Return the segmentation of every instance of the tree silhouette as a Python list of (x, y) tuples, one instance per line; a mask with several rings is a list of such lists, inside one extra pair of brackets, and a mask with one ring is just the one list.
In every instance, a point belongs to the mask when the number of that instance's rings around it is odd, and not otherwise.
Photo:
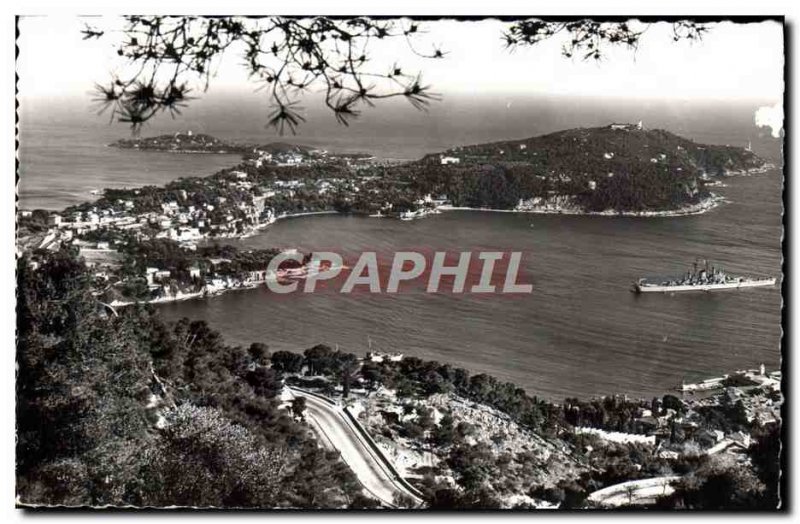
[(628, 505), (632, 505), (633, 501), (633, 497), (636, 493), (637, 490), (635, 486), (631, 484), (630, 484), (625, 487), (625, 492), (628, 498)]
[[(562, 54), (569, 58), (576, 56), (586, 60), (600, 60), (608, 47), (621, 46), (636, 50), (643, 34), (650, 28), (651, 24), (642, 24), (634, 25), (629, 22), (602, 22), (589, 19), (567, 22), (550, 22), (543, 20), (524, 20), (512, 24), (503, 36), (507, 47), (511, 48), (536, 44), (559, 35), (568, 34), (562, 47)], [(672, 41), (687, 40), (700, 40), (709, 29), (707, 25), (688, 20), (672, 22)]]
[[(175, 118), (192, 98), (190, 84), (199, 80), (206, 90), (215, 68), (226, 52), (237, 44), (247, 73), (264, 88), (271, 102), (270, 124), (282, 134), (288, 128), (293, 134), (304, 120), (299, 103), (305, 93), (321, 87), (324, 93), (324, 103), (342, 125), (347, 125), (365, 107), (389, 98), (404, 98), (420, 111), (439, 98), (422, 80), (421, 72), (410, 73), (397, 63), (373, 64), (369, 52), (375, 41), (402, 40), (414, 55), (434, 60), (443, 58), (448, 54), (439, 47), (423, 41), (424, 29), (416, 20), (393, 19), (313, 17), (303, 18), (276, 16), (252, 17), (128, 16), (116, 44), (117, 54), (131, 65), (131, 73), (114, 75), (109, 82), (96, 85), (96, 100), (102, 112), (111, 108), (111, 120), (129, 124), (137, 134), (145, 122), (165, 111)], [(606, 22), (585, 19), (566, 22), (529, 19), (509, 23), (501, 38), (509, 49), (535, 45), (550, 38), (566, 37), (562, 49), (564, 56), (599, 61), (607, 48), (621, 46), (635, 50), (650, 23)], [(706, 25), (691, 21), (672, 22), (673, 40), (699, 40), (708, 29)], [(109, 32), (87, 25), (82, 32), (85, 40), (107, 38)]]
[(295, 417), (300, 419), (304, 419), (304, 415), (306, 408), (306, 399), (303, 397), (297, 397), (292, 400), (291, 407), (292, 412)]

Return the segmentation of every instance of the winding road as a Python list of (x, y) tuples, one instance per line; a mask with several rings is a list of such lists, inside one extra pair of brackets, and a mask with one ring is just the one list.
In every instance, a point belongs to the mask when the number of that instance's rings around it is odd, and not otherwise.
[(674, 492), (673, 483), (681, 478), (677, 476), (660, 477), (629, 481), (618, 484), (596, 491), (589, 495), (588, 500), (607, 507), (617, 507), (634, 504), (643, 504), (652, 503), (660, 496), (669, 495)]
[[(291, 397), (301, 397), (306, 399), (305, 416), (321, 442), (329, 449), (337, 451), (359, 480), (366, 494), (378, 500), (388, 507), (397, 507), (397, 497), (401, 496), (413, 501), (417, 507), (424, 502), (413, 487), (401, 478), (388, 459), (374, 443), (360, 424), (336, 402), (324, 396), (289, 386), (285, 386)], [(605, 507), (618, 507), (636, 503), (653, 503), (657, 497), (670, 494), (675, 490), (671, 485), (680, 478), (676, 475), (623, 482), (594, 492), (587, 499)]]
[(389, 507), (397, 507), (396, 499), (400, 495), (414, 502), (416, 506), (421, 505), (424, 501), (409, 488), (406, 482), (400, 478), (388, 460), (377, 447), (373, 447), (367, 440), (363, 428), (356, 427), (357, 422), (350, 418), (343, 408), (333, 401), (322, 396), (292, 387), (286, 386), (291, 396), (305, 398), (306, 402), (305, 416), (322, 443), (328, 448), (339, 452), (343, 460), (352, 470), (362, 485), (366, 494), (371, 496)]

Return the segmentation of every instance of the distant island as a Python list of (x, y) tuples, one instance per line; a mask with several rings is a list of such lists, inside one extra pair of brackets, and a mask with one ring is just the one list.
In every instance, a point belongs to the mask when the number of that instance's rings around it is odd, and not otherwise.
[(109, 146), (126, 149), (135, 149), (145, 151), (156, 151), (182, 153), (212, 153), (221, 154), (244, 153), (248, 151), (247, 147), (240, 144), (230, 143), (209, 135), (200, 133), (196, 134), (189, 132), (183, 133), (166, 134), (154, 137), (124, 139), (114, 142)]
[(77, 248), (85, 258), (94, 260), (95, 275), (104, 282), (104, 299), (118, 305), (139, 301), (160, 302), (214, 295), (229, 290), (264, 285), (266, 264), (278, 251), (220, 254), (199, 247), (210, 240), (247, 237), (285, 217), (324, 213), (345, 213), (410, 220), (451, 210), (470, 209), (512, 212), (650, 216), (672, 216), (702, 213), (714, 207), (720, 199), (709, 190), (725, 175), (763, 172), (771, 166), (746, 148), (699, 144), (664, 130), (645, 130), (641, 124), (613, 124), (605, 127), (573, 129), (527, 139), (458, 147), (411, 162), (394, 163), (359, 154), (336, 154), (303, 146), (279, 143), (256, 146), (235, 145), (208, 135), (178, 134), (120, 142), (118, 147), (164, 150), (180, 145), (177, 151), (236, 152), (244, 154), (241, 163), (208, 177), (182, 177), (163, 186), (105, 190), (99, 199), (65, 209), (61, 214), (42, 210), (20, 212), (18, 246), (21, 251), (43, 249), (54, 251), (63, 246)]
[[(166, 505), (307, 508), (429, 507), (434, 509), (654, 507), (659, 508), (769, 508), (778, 505), (781, 395), (781, 372), (744, 370), (680, 388), (698, 395), (682, 399), (672, 393), (647, 400), (611, 395), (590, 399), (544, 400), (489, 375), (404, 355), (371, 352), (363, 357), (319, 344), (300, 353), (270, 350), (260, 341), (245, 347), (230, 345), (204, 322), (183, 320), (167, 326), (148, 303), (162, 303), (263, 286), (270, 279), (298, 277), (308, 258), (270, 274), (267, 265), (282, 249), (245, 250), (213, 240), (246, 236), (284, 217), (318, 213), (355, 213), (408, 220), (455, 208), (547, 213), (670, 214), (707, 211), (711, 188), (724, 175), (762, 172), (771, 166), (746, 149), (698, 144), (663, 130), (646, 130), (638, 124), (615, 124), (607, 127), (569, 130), (528, 139), (461, 147), (401, 164), (283, 144), (244, 148), (204, 135), (141, 138), (133, 149), (167, 151), (180, 140), (179, 152), (237, 152), (245, 156), (239, 164), (208, 177), (184, 177), (161, 186), (105, 190), (99, 199), (56, 212), (20, 211), (17, 224), (18, 405), (18, 486), (24, 500), (38, 503)], [(311, 424), (312, 408), (336, 414), (328, 419), (366, 443), (364, 457), (379, 472), (386, 463), (397, 495), (387, 500), (362, 493), (363, 468), (351, 468), (322, 426)]]
[[(327, 209), (416, 219), (431, 212), (431, 201), (443, 209), (482, 209), (547, 213), (666, 216), (701, 213), (713, 207), (718, 202), (709, 188), (719, 184), (717, 177), (763, 171), (771, 166), (747, 148), (702, 144), (661, 129), (646, 129), (641, 122), (637, 124), (615, 123), (604, 127), (571, 129), (525, 139), (457, 147), (410, 162), (388, 166), (381, 162), (362, 163), (373, 158), (363, 153), (332, 154), (305, 146), (283, 143), (260, 145), (237, 144), (203, 134), (183, 133), (117, 141), (112, 147), (182, 153), (238, 153), (244, 155), (246, 165), (239, 168), (255, 167), (260, 178), (283, 178), (282, 174), (262, 173), (269, 166), (315, 165), (314, 179), (342, 180), (356, 175), (362, 181), (380, 179), (382, 188), (359, 193), (356, 187), (343, 196), (339, 206)], [(306, 173), (291, 171), (291, 178), (308, 186)], [(358, 167), (331, 160), (363, 161)], [(316, 194), (315, 205), (322, 195)]]
[[(206, 134), (187, 131), (150, 137), (122, 139), (112, 143), (108, 146), (124, 149), (190, 154), (206, 153), (211, 154), (241, 154), (256, 157), (268, 155), (285, 160), (289, 163), (298, 163), (305, 158), (329, 155), (327, 151), (319, 150), (308, 146), (278, 142), (259, 145), (231, 142)], [(340, 153), (338, 157), (366, 158), (371, 156), (365, 153)]]

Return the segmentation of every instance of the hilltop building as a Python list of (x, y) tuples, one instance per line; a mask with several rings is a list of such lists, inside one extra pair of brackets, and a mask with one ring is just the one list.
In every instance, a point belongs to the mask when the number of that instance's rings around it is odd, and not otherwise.
[(643, 130), (643, 122), (640, 120), (637, 124), (629, 123), (613, 123), (609, 125), (609, 128), (613, 130), (621, 130), (630, 131), (639, 130)]

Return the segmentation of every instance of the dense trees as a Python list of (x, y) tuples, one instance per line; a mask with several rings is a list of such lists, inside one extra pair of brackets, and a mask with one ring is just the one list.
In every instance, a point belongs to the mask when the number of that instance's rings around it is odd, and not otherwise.
[(271, 357), (272, 368), (282, 373), (297, 373), (301, 371), (305, 361), (302, 355), (286, 351), (276, 351)]
[(248, 349), (248, 353), (253, 360), (253, 362), (259, 365), (264, 365), (268, 362), (270, 355), (269, 350), (267, 345), (259, 342), (254, 342), (256, 343), (252, 343)]
[(300, 419), (303, 419), (306, 408), (306, 401), (305, 397), (297, 397), (292, 400), (291, 408), (293, 416)]
[(436, 394), (452, 392), (468, 400), (492, 406), (539, 435), (563, 440), (574, 449), (575, 458), (589, 463), (593, 473), (547, 495), (565, 503), (579, 503), (581, 492), (633, 478), (663, 475), (665, 470), (688, 476), (675, 495), (661, 503), (694, 507), (775, 507), (778, 500), (780, 437), (779, 425), (756, 429), (747, 420), (741, 402), (724, 394), (718, 407), (692, 411), (704, 427), (752, 431), (756, 442), (749, 451), (754, 468), (737, 468), (699, 456), (693, 461), (670, 462), (657, 456), (651, 447), (605, 443), (600, 453), (597, 442), (569, 431), (570, 426), (590, 426), (619, 431), (639, 431), (633, 422), (647, 408), (655, 415), (686, 410), (680, 399), (670, 395), (648, 402), (610, 396), (585, 402), (569, 398), (560, 406), (532, 397), (516, 385), (437, 362), (407, 356), (401, 360), (359, 361), (355, 355), (320, 344), (300, 354), (284, 351), (270, 352), (266, 345), (230, 346), (204, 322), (185, 319), (166, 326), (152, 307), (131, 307), (109, 318), (92, 294), (91, 279), (73, 252), (65, 250), (43, 256), (35, 272), (24, 256), (18, 263), (17, 425), (18, 491), (24, 502), (79, 505), (121, 504), (262, 507), (318, 507), (369, 506), (355, 495), (361, 490), (353, 474), (335, 455), (319, 448), (304, 423), (305, 404), (298, 399), (286, 410), (277, 407), (283, 374), (306, 375), (306, 385), (335, 396), (337, 385), (344, 397), (356, 385), (372, 390), (381, 385), (395, 390), (404, 415), (386, 418), (388, 431), (443, 451), (443, 459), (454, 474), (459, 490), (426, 481), (423, 486), (434, 507), (457, 500), (460, 507), (496, 507), (498, 493), (512, 492), (513, 476), (543, 466), (535, 456), (492, 454), (475, 437), (475, 428), (445, 412), (437, 423), (432, 410), (416, 401)]
[[(683, 403), (674, 396), (666, 395), (664, 401), (657, 399), (650, 403), (637, 399), (631, 399), (617, 395), (610, 395), (601, 398), (597, 398), (586, 401), (575, 398), (566, 398), (562, 406), (565, 421), (571, 425), (575, 426), (599, 428), (604, 430), (631, 433), (645, 433), (651, 428), (642, 426), (638, 421), (644, 409), (650, 409), (655, 417), (661, 414), (662, 406), (665, 411), (668, 403), (670, 408), (680, 412), (686, 409)], [(670, 402), (666, 398), (673, 398), (677, 404)]]
[(574, 208), (596, 212), (608, 210), (623, 211), (671, 210), (695, 203), (709, 195), (700, 178), (704, 173), (715, 177), (728, 170), (758, 167), (761, 161), (752, 153), (741, 148), (698, 144), (663, 130), (614, 130), (606, 127), (567, 130), (527, 139), (458, 147), (442, 154), (460, 158), (460, 164), (440, 165), (439, 155), (430, 155), (421, 160), (417, 169), (406, 169), (405, 175), (417, 193), (446, 194), (455, 205), (460, 206), (513, 209), (521, 199), (569, 197)]
[[(221, 278), (238, 284), (252, 278), (254, 272), (258, 272), (258, 277), (262, 279), (270, 261), (281, 251), (273, 249), (242, 250), (230, 245), (209, 244), (195, 249), (190, 249), (171, 239), (154, 238), (152, 239), (126, 239), (116, 248), (121, 252), (122, 258), (120, 266), (106, 290), (106, 301), (111, 303), (116, 297), (129, 301), (152, 299), (160, 291), (149, 287), (146, 278), (147, 268), (153, 268), (170, 272), (168, 277), (158, 277), (156, 286), (168, 286), (172, 291), (195, 292), (202, 290), (208, 279)], [(280, 264), (283, 269), (298, 267), (301, 263), (294, 260), (288, 260)]]
[(350, 470), (334, 455), (321, 450), (309, 434), (309, 429), (276, 406), (280, 385), (280, 372), (267, 366), (267, 349), (257, 344), (248, 348), (229, 346), (203, 322), (181, 321), (170, 327), (162, 323), (152, 308), (128, 308), (118, 316), (108, 317), (94, 299), (87, 271), (71, 252), (63, 251), (44, 257), (38, 270), (32, 270), (26, 257), (19, 258), (18, 275), (17, 485), (23, 503), (83, 505), (170, 505), (256, 507), (344, 507), (360, 489)]
[[(365, 361), (360, 365), (359, 374), (363, 386), (372, 389), (380, 385), (395, 389), (399, 398), (425, 397), (436, 394), (452, 392), (471, 400), (492, 406), (506, 413), (522, 424), (544, 434), (556, 435), (565, 424), (560, 407), (528, 395), (522, 388), (511, 383), (502, 382), (491, 376), (483, 374), (470, 376), (468, 371), (433, 361), (424, 361), (415, 357), (406, 357), (397, 362), (388, 361), (378, 362)], [(343, 370), (352, 369), (356, 359), (356, 355), (334, 350), (324, 345), (318, 345), (305, 351), (304, 356), (282, 351), (272, 354), (272, 368), (284, 372), (300, 373), (304, 368), (309, 375), (322, 375), (333, 385), (344, 385)], [(420, 420), (416, 420), (416, 425), (424, 424), (428, 418), (424, 413)], [(441, 434), (435, 438), (449, 438)], [(407, 426), (406, 431), (416, 431)], [(352, 376), (352, 370), (346, 376)], [(419, 428), (426, 430), (432, 427)]]
[[(776, 500), (767, 494), (768, 489), (752, 470), (736, 464), (729, 455), (716, 455), (703, 462), (697, 470), (681, 479), (673, 494), (661, 498), (658, 503), (659, 508), (669, 508), (717, 510), (738, 510), (776, 509)], [(775, 488), (770, 486), (769, 491), (775, 494)]]
[(264, 445), (248, 430), (231, 422), (218, 410), (185, 404), (164, 412), (164, 428), (155, 446), (146, 449), (140, 474), (137, 480), (140, 486), (138, 496), (143, 504), (162, 506), (193, 506), (197, 505), (221, 507), (271, 507), (279, 504), (282, 496), (281, 480), (291, 463), (287, 458), (285, 449), (272, 445)]
[(760, 501), (761, 506), (766, 509), (774, 509), (782, 506), (782, 499), (785, 500), (786, 493), (781, 491), (781, 433), (782, 429), (780, 425), (771, 424), (756, 434), (755, 442), (750, 451), (750, 457), (755, 467), (757, 475), (764, 486), (764, 490), (761, 494)]
[(92, 504), (110, 503), (134, 474), (124, 463), (135, 456), (137, 448), (151, 439), (149, 432), (151, 422), (146, 406), (150, 391), (150, 379), (147, 355), (142, 352), (135, 335), (136, 326), (127, 319), (100, 319), (83, 267), (68, 253), (63, 251), (52, 255), (36, 273), (30, 269), (24, 256), (18, 262), (18, 356), (19, 371), (17, 380), (18, 470), (20, 493), (28, 495), (32, 500), (47, 503)]
[(310, 374), (328, 375), (340, 378), (344, 370), (351, 370), (358, 357), (353, 354), (334, 350), (328, 346), (320, 344), (308, 349), (304, 352), (305, 360)]
[(50, 213), (49, 211), (41, 209), (36, 209), (31, 212), (30, 216), (20, 216), (17, 222), (18, 231), (16, 235), (21, 236), (28, 234), (40, 233), (47, 230)]

